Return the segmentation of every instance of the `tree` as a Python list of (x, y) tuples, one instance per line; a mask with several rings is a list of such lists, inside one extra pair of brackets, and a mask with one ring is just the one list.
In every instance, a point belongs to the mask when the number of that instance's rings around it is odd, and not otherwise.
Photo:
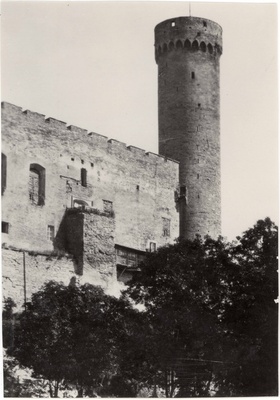
[(153, 328), (153, 351), (156, 369), (162, 372), (157, 384), (166, 386), (166, 396), (206, 396), (214, 393), (225, 396), (260, 395), (277, 395), (277, 306), (274, 301), (277, 297), (277, 227), (268, 218), (263, 221), (258, 221), (256, 225), (244, 233), (236, 242), (228, 243), (221, 238), (214, 240), (208, 237), (203, 240), (199, 237), (192, 241), (181, 240), (177, 244), (162, 248), (156, 253), (150, 254), (142, 266), (142, 272), (129, 285), (128, 293), (136, 303), (145, 304), (147, 315)]
[(50, 397), (57, 397), (60, 386), (67, 382), (76, 383), (80, 397), (84, 394), (92, 394), (93, 390), (101, 386), (115, 374), (118, 368), (119, 346), (120, 337), (124, 335), (123, 318), (122, 313), (131, 308), (128, 302), (105, 295), (102, 289), (88, 284), (79, 287), (71, 285), (67, 286), (54, 282), (49, 282), (38, 292), (33, 294), (31, 303), (27, 304), (27, 309), (19, 317), (18, 325), (15, 330), (14, 346), (8, 350), (23, 366), (32, 368), (35, 377), (43, 377), (49, 381)]

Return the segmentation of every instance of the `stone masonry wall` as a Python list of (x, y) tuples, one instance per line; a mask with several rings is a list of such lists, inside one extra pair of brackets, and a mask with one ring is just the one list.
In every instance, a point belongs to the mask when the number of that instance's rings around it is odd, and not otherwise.
[[(104, 201), (111, 202), (115, 217), (115, 243), (144, 251), (149, 247), (149, 241), (154, 241), (160, 246), (173, 241), (179, 234), (179, 220), (173, 193), (178, 187), (178, 163), (165, 158), (125, 144), (73, 126), (67, 126), (62, 122), (27, 110), (23, 112), (21, 108), (7, 103), (2, 103), (2, 151), (7, 157), (7, 184), (2, 198), (3, 220), (9, 224), (9, 233), (2, 233), (2, 241), (8, 245), (29, 250), (42, 251), (53, 249), (53, 242), (47, 238), (48, 225), (53, 226), (57, 236), (67, 208), (73, 207), (75, 199), (82, 200), (92, 207), (103, 211)], [(32, 163), (40, 164), (45, 170), (45, 205), (34, 205), (30, 202), (28, 190), (29, 170)], [(170, 220), (170, 235), (165, 235), (163, 229), (163, 218)], [(81, 184), (81, 168), (87, 170), (86, 185)]]
[[(101, 273), (87, 264), (85, 266), (82, 277), (76, 274), (76, 263), (71, 255), (47, 255), (30, 253), (26, 250), (25, 255), (26, 285), (26, 293), (27, 301), (31, 301), (31, 294), (37, 291), (48, 281), (53, 280), (68, 285), (73, 278), (80, 284), (89, 283), (103, 287), (108, 293), (112, 294), (117, 293), (116, 289), (110, 285), (112, 282), (112, 275), (107, 276)], [(2, 294), (4, 298), (11, 297), (17, 305), (17, 309), (21, 309), (24, 304), (24, 258), (23, 251), (8, 249), (2, 249)]]
[(180, 204), (180, 235), (191, 239), (197, 234), (204, 235), (208, 234), (215, 238), (221, 233), (221, 203), (220, 180), (220, 74), (219, 61), (222, 50), (222, 28), (214, 22), (202, 18), (190, 17), (181, 17), (164, 21), (155, 27), (155, 48), (158, 67), (159, 140), (159, 154), (176, 159), (180, 162), (179, 176), (180, 186), (184, 187)]

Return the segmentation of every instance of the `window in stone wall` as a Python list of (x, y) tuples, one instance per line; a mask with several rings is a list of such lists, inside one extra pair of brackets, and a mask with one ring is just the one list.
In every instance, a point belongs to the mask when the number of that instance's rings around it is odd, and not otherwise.
[(111, 213), (113, 210), (113, 202), (107, 200), (103, 200), (103, 208), (104, 212), (106, 212)]
[(9, 223), (2, 221), (2, 233), (4, 233), (8, 234), (9, 232)]
[(48, 225), (47, 230), (47, 239), (52, 242), (53, 242), (54, 238), (54, 232), (55, 234), (54, 226), (52, 225)]
[(3, 195), (6, 188), (7, 182), (7, 158), (5, 154), (1, 153), (1, 194)]
[(29, 199), (32, 204), (37, 205), (44, 205), (45, 201), (45, 168), (44, 168), (38, 164), (30, 164), (29, 179)]
[(87, 186), (87, 170), (84, 168), (82, 168), (81, 171), (81, 185), (85, 187)]
[(162, 218), (163, 222), (163, 236), (168, 237), (170, 237), (170, 219), (164, 218), (164, 217)]
[(192, 79), (195, 79), (195, 72), (192, 72), (191, 75)]
[(186, 186), (181, 186), (180, 189), (180, 196), (186, 196)]
[(152, 242), (152, 240), (149, 245), (149, 251), (151, 252), (155, 252), (156, 250), (156, 242)]

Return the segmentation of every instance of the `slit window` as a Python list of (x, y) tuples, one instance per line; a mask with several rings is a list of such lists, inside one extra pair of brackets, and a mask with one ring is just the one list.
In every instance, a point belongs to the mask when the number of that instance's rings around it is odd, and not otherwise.
[(85, 187), (87, 186), (87, 170), (84, 168), (82, 168), (81, 171), (81, 185)]
[(191, 78), (194, 79), (195, 79), (195, 72), (192, 72), (191, 74)]
[(7, 183), (7, 158), (5, 154), (1, 153), (1, 194), (3, 195), (5, 191)]
[(9, 232), (9, 223), (2, 221), (2, 233), (4, 233), (8, 234)]
[(38, 164), (30, 164), (29, 177), (29, 199), (32, 205), (44, 205), (45, 203), (45, 168), (41, 166)]
[(54, 236), (55, 232), (54, 227), (53, 225), (48, 225), (47, 228), (47, 237), (48, 241), (49, 241), (53, 242), (54, 240)]

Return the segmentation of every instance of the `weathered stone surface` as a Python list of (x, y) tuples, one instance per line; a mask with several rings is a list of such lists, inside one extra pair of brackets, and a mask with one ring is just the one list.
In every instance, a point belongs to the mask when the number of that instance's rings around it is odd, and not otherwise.
[[(32, 250), (53, 250), (53, 243), (47, 240), (47, 225), (53, 225), (57, 235), (67, 207), (71, 208), (75, 199), (83, 200), (90, 206), (103, 211), (103, 200), (112, 201), (115, 215), (115, 243), (145, 251), (149, 240), (156, 241), (158, 246), (172, 242), (178, 235), (179, 218), (174, 199), (174, 191), (178, 184), (178, 163), (145, 152), (134, 147), (127, 147), (122, 143), (112, 140), (108, 141), (106, 137), (93, 133), (88, 134), (84, 131), (74, 127), (67, 129), (66, 124), (51, 118), (47, 120), (42, 115), (28, 111), (23, 113), (20, 108), (3, 102), (2, 109), (2, 151), (7, 157), (7, 184), (2, 200), (3, 220), (9, 223), (9, 234), (3, 234), (3, 242), (21, 248)], [(37, 163), (44, 167), (46, 177), (45, 202), (43, 206), (31, 205), (28, 194), (29, 167), (31, 163)], [(172, 221), (170, 237), (163, 236), (162, 216)], [(81, 168), (87, 169), (87, 187), (81, 185)]]
[(221, 232), (220, 160), (220, 77), (219, 60), (222, 49), (222, 28), (214, 22), (205, 19), (193, 17), (181, 17), (164, 21), (155, 27), (155, 49), (158, 68), (159, 154), (178, 160), (180, 164), (179, 178), (181, 187), (186, 187), (186, 195), (180, 201), (180, 235), (192, 239), (196, 234), (207, 235), (217, 237)]

